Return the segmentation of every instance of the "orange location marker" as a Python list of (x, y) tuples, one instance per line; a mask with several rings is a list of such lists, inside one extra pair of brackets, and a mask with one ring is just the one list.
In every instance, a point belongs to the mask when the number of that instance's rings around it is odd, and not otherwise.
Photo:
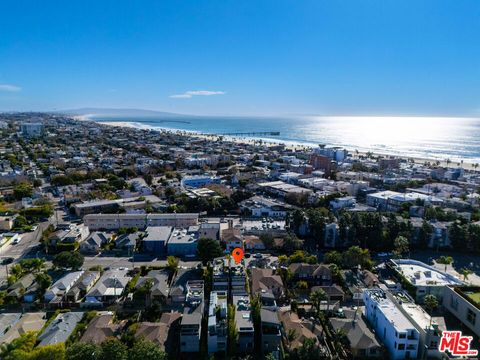
[(243, 259), (244, 255), (244, 251), (240, 248), (235, 248), (232, 252), (232, 256), (237, 264)]

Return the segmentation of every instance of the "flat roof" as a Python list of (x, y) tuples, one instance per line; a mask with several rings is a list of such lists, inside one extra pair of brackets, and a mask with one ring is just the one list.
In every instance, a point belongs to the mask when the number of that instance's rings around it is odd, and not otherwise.
[(454, 285), (461, 285), (463, 282), (451, 275), (443, 272), (431, 266), (416, 260), (406, 259), (394, 259), (396, 260), (391, 260), (399, 272), (403, 274), (409, 282), (416, 286), (431, 286)]
[(378, 308), (383, 314), (387, 320), (391, 322), (392, 326), (399, 332), (405, 332), (408, 330), (416, 328), (401, 311), (397, 307), (393, 301), (386, 297), (382, 290), (365, 290), (370, 296), (377, 304)]

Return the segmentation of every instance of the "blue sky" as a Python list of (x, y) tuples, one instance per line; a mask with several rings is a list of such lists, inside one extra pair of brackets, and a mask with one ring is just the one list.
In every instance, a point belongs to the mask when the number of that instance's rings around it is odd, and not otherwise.
[(85, 107), (129, 107), (198, 114), (229, 114), (412, 115), (453, 115), (480, 116), (480, 0), (291, 0), (233, 0), (79, 1), (17, 0), (0, 2), (0, 110), (46, 110)]

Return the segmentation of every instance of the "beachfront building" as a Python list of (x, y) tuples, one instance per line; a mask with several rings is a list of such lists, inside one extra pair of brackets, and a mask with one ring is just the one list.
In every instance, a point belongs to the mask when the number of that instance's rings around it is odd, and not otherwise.
[(410, 283), (415, 289), (416, 302), (422, 302), (425, 295), (430, 294), (435, 295), (441, 303), (443, 296), (445, 287), (449, 285), (458, 286), (463, 284), (463, 282), (457, 278), (447, 273), (441, 271), (432, 266), (431, 266), (419, 261), (410, 259), (391, 259), (389, 262), (389, 266)]
[(411, 322), (397, 307), (392, 300), (388, 298), (384, 291), (377, 289), (368, 289), (364, 291), (363, 299), (365, 304), (365, 315), (368, 322), (389, 352), (390, 358), (394, 360), (417, 358), (419, 353), (420, 339), (420, 335), (417, 329)]

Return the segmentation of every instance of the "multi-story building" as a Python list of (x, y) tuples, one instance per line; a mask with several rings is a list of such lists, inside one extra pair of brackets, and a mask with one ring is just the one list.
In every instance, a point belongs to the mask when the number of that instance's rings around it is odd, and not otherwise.
[(139, 229), (144, 229), (148, 226), (162, 226), (183, 227), (196, 226), (198, 223), (198, 213), (173, 213), (169, 214), (89, 214), (84, 217), (84, 223), (91, 231), (102, 230), (117, 230), (121, 228), (131, 228), (135, 227)]
[(204, 304), (204, 282), (201, 280), (192, 280), (187, 282), (186, 286), (185, 307), (180, 326), (180, 351), (186, 353), (197, 353), (200, 349), (200, 342)]
[(480, 287), (474, 286), (447, 286), (445, 289), (443, 299), (443, 306), (452, 314), (464, 325), (467, 327), (478, 336), (480, 337)]
[(25, 123), (21, 124), (21, 131), (23, 136), (28, 137), (39, 137), (43, 135), (44, 129), (44, 125), (41, 123)]
[(227, 346), (227, 291), (212, 291), (210, 295), (209, 311), (208, 316), (208, 350), (209, 354), (218, 352), (225, 353)]
[(401, 359), (417, 358), (420, 350), (420, 335), (417, 329), (407, 317), (400, 311), (392, 300), (388, 298), (384, 291), (377, 289), (365, 289), (363, 297), (365, 305), (365, 315), (370, 325), (375, 331), (377, 335), (389, 352), (390, 358), (394, 360)]
[(241, 354), (252, 353), (254, 344), (254, 327), (251, 312), (250, 301), (248, 296), (239, 296), (233, 295), (233, 304), (235, 307), (235, 319), (237, 334), (238, 334), (237, 353)]
[(416, 301), (422, 302), (425, 295), (430, 294), (435, 295), (441, 303), (444, 292), (444, 288), (448, 285), (463, 285), (462, 281), (451, 275), (419, 261), (410, 259), (390, 259), (389, 265), (409, 282), (416, 290)]
[(261, 320), (261, 330), (262, 348), (263, 354), (267, 354), (272, 353), (274, 357), (279, 358), (280, 354), (281, 342), (281, 325), (277, 312), (269, 309), (262, 308), (260, 312)]
[(198, 226), (191, 226), (187, 228), (174, 228), (170, 235), (167, 245), (167, 254), (177, 256), (195, 256), (196, 254), (198, 239)]

